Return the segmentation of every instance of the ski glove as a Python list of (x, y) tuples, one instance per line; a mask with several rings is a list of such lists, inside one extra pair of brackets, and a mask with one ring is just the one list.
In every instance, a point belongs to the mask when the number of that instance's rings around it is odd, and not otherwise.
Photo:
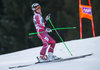
[(49, 19), (51, 14), (48, 14), (45, 19), (47, 22)]
[(46, 32), (52, 32), (52, 29), (48, 28), (46, 28)]

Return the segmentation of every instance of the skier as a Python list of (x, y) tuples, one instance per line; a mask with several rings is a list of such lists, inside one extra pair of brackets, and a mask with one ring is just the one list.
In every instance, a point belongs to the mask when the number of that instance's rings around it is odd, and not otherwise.
[[(58, 59), (58, 57), (53, 55), (54, 50), (56, 42), (55, 41), (48, 33), (48, 32), (52, 32), (53, 31), (49, 28), (48, 28), (45, 26), (46, 22), (46, 20), (47, 22), (49, 17), (50, 19), (50, 15), (47, 15), (45, 19), (45, 22), (42, 16), (41, 8), (39, 4), (40, 3), (36, 3), (32, 4), (32, 9), (34, 13), (33, 20), (35, 27), (37, 32), (43, 32), (36, 35), (42, 40), (43, 44), (43, 46), (40, 52), (40, 57), (38, 57), (38, 59), (40, 62), (48, 60), (53, 60)], [(49, 43), (50, 45), (48, 52), (48, 56), (46, 56), (46, 51), (48, 47)]]

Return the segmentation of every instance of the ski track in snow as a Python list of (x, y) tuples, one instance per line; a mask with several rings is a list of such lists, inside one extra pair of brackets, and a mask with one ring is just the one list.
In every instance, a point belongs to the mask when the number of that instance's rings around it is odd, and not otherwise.
[[(56, 46), (55, 50), (54, 55), (64, 58), (68, 58), (82, 55), (93, 53), (93, 54), (94, 55), (90, 56), (84, 58), (78, 59), (67, 61), (52, 63), (35, 64), (33, 64), (37, 61), (36, 57), (39, 56), (39, 53), (41, 49), (41, 46), (37, 48), (32, 48), (25, 50), (16, 52), (3, 55), (0, 55), (0, 70), (100, 70), (100, 36), (94, 38), (90, 38), (79, 40), (81, 39), (77, 40), (74, 40), (65, 42), (67, 46), (70, 50), (72, 52), (73, 56), (70, 55), (67, 50), (64, 46), (63, 43), (57, 43)], [(28, 64), (32, 64), (29, 66), (17, 68), (9, 69), (9, 67), (24, 65), (30, 65)]]

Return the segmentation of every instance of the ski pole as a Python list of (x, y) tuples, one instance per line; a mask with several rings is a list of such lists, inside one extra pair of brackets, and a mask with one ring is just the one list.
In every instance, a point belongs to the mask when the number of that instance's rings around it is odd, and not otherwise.
[(57, 31), (52, 22), (50, 19), (51, 18), (48, 18), (51, 25), (52, 25), (53, 29), (55, 29), (55, 31), (59, 37), (60, 39), (63, 43), (70, 54), (72, 57), (72, 53), (71, 52), (65, 43), (62, 38)]
[(28, 33), (28, 35), (33, 35), (38, 34), (43, 32), (35, 32), (33, 33)]
[(56, 28), (51, 30), (58, 30), (69, 29), (76, 29), (76, 27), (66, 27), (62, 28)]
[[(56, 28), (57, 31), (58, 30), (69, 29), (76, 29), (76, 27), (65, 27), (63, 28)], [(30, 33), (27, 35), (33, 35), (38, 34), (43, 32), (33, 32), (35, 33)], [(51, 29), (54, 30), (55, 30), (55, 29)]]

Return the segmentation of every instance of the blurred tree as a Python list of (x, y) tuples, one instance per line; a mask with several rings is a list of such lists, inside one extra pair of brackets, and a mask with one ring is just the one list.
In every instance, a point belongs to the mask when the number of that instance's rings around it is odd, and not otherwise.
[[(34, 14), (31, 9), (31, 5), (36, 2), (40, 3), (42, 10), (43, 17), (45, 18), (45, 16), (49, 13), (51, 13), (51, 19), (55, 27), (68, 27), (75, 26), (78, 28), (74, 30), (60, 30), (58, 31), (64, 40), (65, 41), (76, 39), (79, 39), (80, 36), (79, 31), (79, 4), (78, 0), (52, 0), (28, 0), (0, 0), (0, 54), (12, 52), (25, 49), (42, 45), (42, 43), (41, 41), (36, 35), (32, 36), (29, 37), (28, 34), (30, 32), (36, 32), (32, 19), (32, 18)], [(96, 0), (96, 1), (93, 0), (92, 2), (94, 21), (96, 36), (98, 36), (100, 35), (99, 26), (100, 26), (99, 21), (100, 16), (99, 14), (100, 10), (99, 5), (100, 0)], [(84, 37), (84, 38), (91, 37), (91, 29), (90, 25), (92, 24), (87, 23), (90, 21), (88, 20), (87, 20), (82, 23), (84, 23), (83, 25), (84, 31), (83, 29)], [(57, 41), (55, 42), (60, 42), (60, 40), (55, 32), (50, 33), (50, 35)], [(46, 25), (46, 26), (52, 28), (52, 27), (48, 21)], [(87, 0), (85, 0), (82, 2), (87, 4)]]

